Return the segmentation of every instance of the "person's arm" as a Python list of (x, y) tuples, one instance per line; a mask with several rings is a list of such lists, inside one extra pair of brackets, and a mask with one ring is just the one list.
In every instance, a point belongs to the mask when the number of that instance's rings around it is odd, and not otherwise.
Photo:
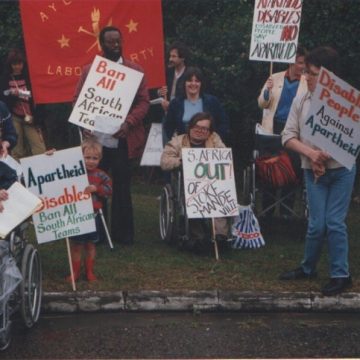
[(99, 196), (103, 198), (107, 198), (111, 196), (112, 194), (112, 181), (110, 177), (104, 172), (100, 172), (99, 175), (101, 179), (101, 181), (97, 186), (97, 191), (96, 191)]
[(285, 127), (282, 133), (282, 142), (283, 146), (298, 153), (307, 157), (314, 163), (322, 165), (331, 157), (327, 153), (321, 150), (315, 149), (304, 143), (300, 139), (300, 120), (301, 116), (303, 116), (302, 112), (305, 100), (303, 96), (295, 98), (292, 104)]
[(2, 124), (1, 135), (1, 147), (0, 151), (3, 152), (3, 155), (7, 156), (7, 151), (11, 149), (15, 146), (17, 141), (17, 137), (18, 137), (14, 126), (12, 121), (12, 117), (9, 111), (5, 105), (4, 103), (1, 104), (0, 115), (3, 120), (2, 119), (3, 126)]
[(181, 145), (179, 142), (178, 137), (174, 137), (170, 142), (166, 144), (161, 156), (160, 165), (162, 170), (166, 171), (170, 171), (181, 166)]
[(274, 85), (274, 81), (272, 77), (269, 77), (265, 84), (264, 85), (258, 98), (258, 104), (260, 108), (264, 109), (269, 107), (273, 98), (272, 95), (272, 90)]

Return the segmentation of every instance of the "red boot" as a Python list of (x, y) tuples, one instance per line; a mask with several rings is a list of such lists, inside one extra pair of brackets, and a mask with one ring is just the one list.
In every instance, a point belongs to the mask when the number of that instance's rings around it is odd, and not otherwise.
[(96, 281), (97, 279), (97, 278), (93, 272), (94, 264), (95, 262), (93, 258), (87, 257), (85, 261), (86, 269), (86, 273), (87, 279), (89, 282)]
[[(81, 264), (81, 260), (73, 260), (72, 263), (74, 277), (74, 281), (76, 281), (78, 280), (80, 276)], [(71, 274), (64, 279), (68, 282), (72, 283), (72, 279)]]

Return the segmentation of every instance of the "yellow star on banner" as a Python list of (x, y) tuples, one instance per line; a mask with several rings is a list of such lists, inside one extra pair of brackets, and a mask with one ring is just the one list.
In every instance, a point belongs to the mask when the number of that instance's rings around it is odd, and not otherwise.
[(128, 27), (129, 33), (132, 33), (133, 31), (137, 32), (137, 28), (138, 24), (136, 21), (135, 23), (133, 19), (130, 19), (130, 22), (125, 26)]
[(63, 34), (62, 35), (61, 39), (59, 39), (58, 38), (57, 43), (58, 41), (61, 47), (62, 48), (66, 47), (70, 47), (69, 43), (70, 39), (65, 37)]

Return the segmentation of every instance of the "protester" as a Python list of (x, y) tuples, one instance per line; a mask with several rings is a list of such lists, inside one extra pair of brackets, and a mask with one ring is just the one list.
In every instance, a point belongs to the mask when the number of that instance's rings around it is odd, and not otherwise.
[[(145, 130), (143, 124), (143, 120), (149, 108), (149, 97), (146, 85), (146, 80), (144, 76), (138, 89), (128, 114), (125, 120), (115, 134), (109, 135), (98, 133), (94, 133), (103, 146), (103, 157), (100, 164), (100, 168), (106, 171), (111, 171), (113, 182), (113, 192), (111, 206), (111, 234), (113, 241), (126, 245), (130, 245), (134, 243), (134, 230), (133, 211), (130, 187), (131, 173), (130, 160), (138, 157), (141, 155), (145, 142)], [(143, 73), (143, 69), (138, 65), (124, 58), (122, 54), (122, 36), (120, 30), (115, 27), (110, 26), (102, 29), (99, 35), (100, 44), (103, 52), (103, 56), (108, 59)], [(91, 63), (84, 68), (75, 93), (75, 100), (77, 99), (89, 71)], [(117, 139), (117, 145), (113, 145), (113, 138)], [(89, 136), (89, 132), (85, 131), (85, 136)]]
[[(112, 195), (112, 182), (109, 176), (103, 171), (98, 168), (102, 155), (102, 146), (99, 142), (92, 138), (93, 139), (86, 139), (82, 144), (82, 149), (89, 182), (89, 185), (85, 188), (84, 193), (91, 194), (95, 213), (102, 208), (104, 199)], [(102, 228), (100, 217), (98, 214), (95, 218), (96, 230), (95, 232), (75, 236), (70, 238), (71, 242), (71, 252), (72, 264), (74, 275), (74, 282), (80, 277), (82, 252), (85, 248), (85, 260), (86, 276), (88, 281), (95, 281), (97, 279), (93, 271), (96, 253), (95, 243), (99, 242), (99, 234)], [(65, 279), (68, 281), (72, 281), (71, 274)]]
[(0, 100), (0, 157), (6, 157), (11, 149), (16, 145), (17, 140), (17, 136), (16, 131), (14, 127), (11, 115), (6, 105)]
[[(305, 78), (303, 74), (305, 67), (305, 59), (306, 51), (303, 47), (298, 46), (294, 65), (291, 63), (286, 71), (271, 74), (264, 85), (258, 98), (259, 107), (263, 109), (262, 125), (269, 133), (280, 134), (284, 128), (293, 100), (296, 95), (305, 93), (307, 90), (307, 86)], [(263, 194), (262, 199), (262, 209), (268, 209), (265, 213), (265, 217), (270, 220), (275, 210), (275, 206), (271, 207), (274, 198), (276, 200), (276, 190), (269, 187)], [(293, 191), (293, 185), (282, 187), (280, 197), (284, 199), (283, 202), (291, 210), (294, 206), (296, 192)], [(288, 150), (288, 153), (292, 162), (293, 167), (296, 171), (298, 176), (301, 176), (299, 155)], [(291, 216), (291, 212), (284, 206), (280, 206), (280, 215), (286, 219)]]
[[(190, 120), (188, 125), (186, 134), (178, 135), (172, 138), (170, 142), (165, 147), (161, 157), (161, 167), (163, 170), (170, 171), (181, 167), (182, 163), (181, 152), (182, 148), (198, 147), (215, 148), (221, 148), (225, 146), (218, 134), (214, 130), (214, 124), (212, 116), (209, 113), (201, 112), (194, 115)], [(196, 253), (201, 253), (206, 250), (211, 243), (207, 233), (206, 225), (203, 219), (189, 219), (189, 230), (190, 234), (189, 239), (182, 243), (183, 248), (194, 251)], [(223, 243), (227, 240), (228, 232), (228, 227), (226, 218), (215, 218), (215, 225), (216, 241)]]
[(165, 113), (167, 112), (169, 105), (169, 101), (182, 94), (183, 90), (184, 75), (188, 59), (189, 59), (189, 51), (185, 44), (181, 42), (174, 42), (169, 49), (169, 56), (168, 69), (166, 73), (166, 85), (158, 90), (158, 95), (163, 97), (164, 99), (161, 104), (162, 107)]
[(202, 71), (196, 67), (188, 67), (184, 75), (183, 94), (177, 97), (170, 102), (164, 126), (164, 129), (168, 138), (171, 139), (174, 134), (180, 135), (185, 133), (189, 122), (193, 115), (199, 112), (209, 112), (214, 120), (214, 129), (220, 136), (223, 141), (226, 141), (229, 131), (229, 121), (221, 104), (215, 96), (204, 93), (204, 77)]
[(278, 277), (282, 280), (310, 279), (316, 276), (316, 267), (324, 240), (327, 239), (330, 267), (330, 281), (322, 288), (322, 294), (326, 296), (336, 295), (352, 285), (348, 262), (348, 238), (345, 220), (351, 198), (356, 169), (355, 164), (350, 171), (344, 167), (325, 152), (313, 145), (303, 138), (303, 129), (312, 100), (312, 95), (316, 86), (321, 66), (337, 74), (339, 57), (337, 52), (329, 47), (318, 47), (306, 56), (306, 78), (308, 86), (308, 92), (295, 98), (282, 136), (282, 142), (285, 147), (299, 153), (304, 173), (309, 211), (308, 227), (306, 237), (304, 256), (301, 266), (291, 271), (285, 272)]
[(18, 49), (11, 49), (8, 54), (5, 66), (5, 70), (2, 78), (0, 82), (0, 97), (7, 105), (12, 114), (13, 122), (18, 136), (17, 145), (13, 148), (12, 156), (17, 160), (26, 156), (41, 154), (46, 150), (45, 145), (39, 125), (40, 120), (35, 111), (35, 106), (33, 100), (30, 81), (27, 69), (25, 56), (22, 50)]

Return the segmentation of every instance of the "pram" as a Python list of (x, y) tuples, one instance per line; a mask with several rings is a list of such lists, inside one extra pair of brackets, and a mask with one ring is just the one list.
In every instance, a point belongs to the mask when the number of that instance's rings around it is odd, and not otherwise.
[(10, 345), (11, 339), (11, 317), (15, 312), (20, 311), (25, 327), (30, 328), (38, 321), (40, 313), (42, 294), (42, 271), (40, 257), (38, 252), (32, 245), (27, 242), (26, 235), (26, 230), (29, 224), (25, 221), (12, 231), (5, 240), (0, 240), (0, 285), (1, 289), (0, 296), (0, 350), (5, 350)]
[[(281, 140), (280, 136), (267, 133), (263, 129), (260, 124), (257, 124), (255, 130), (255, 144), (250, 163), (243, 171), (243, 199), (245, 203), (250, 204), (258, 218), (264, 218), (268, 215), (274, 212), (277, 205), (287, 212), (288, 216), (300, 219), (307, 219), (307, 210), (306, 191), (304, 187), (300, 171), (297, 171), (297, 181), (286, 194), (276, 195), (271, 185), (259, 180), (258, 171), (256, 161), (259, 157), (267, 155), (276, 156), (282, 150)], [(289, 198), (296, 196), (299, 191), (301, 194), (301, 200), (298, 207), (291, 207), (288, 203)], [(259, 193), (262, 193), (262, 197), (266, 196), (270, 200), (267, 206), (263, 207), (259, 210), (257, 197)]]

